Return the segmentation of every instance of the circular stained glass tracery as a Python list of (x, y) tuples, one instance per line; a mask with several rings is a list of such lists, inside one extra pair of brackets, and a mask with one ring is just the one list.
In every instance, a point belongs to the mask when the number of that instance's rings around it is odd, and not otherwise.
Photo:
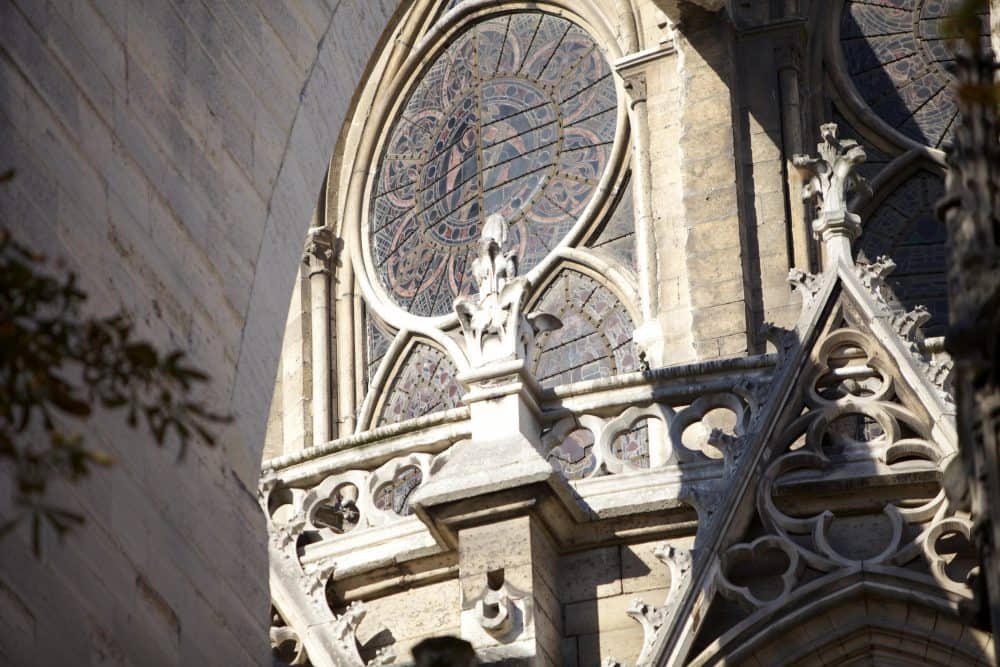
[[(951, 86), (953, 79), (946, 68), (955, 58), (947, 42), (946, 24), (961, 8), (961, 0), (846, 0), (840, 22), (840, 41), (848, 74), (861, 97), (870, 108), (889, 125), (916, 142), (933, 147), (942, 147), (950, 142), (957, 109)], [(981, 15), (981, 39), (989, 46), (989, 12)]]
[(373, 264), (384, 289), (399, 306), (416, 315), (433, 316), (450, 312), (455, 296), (472, 293), (475, 283), (470, 273), (481, 228), (487, 217), (498, 212), (507, 221), (522, 273), (532, 268), (565, 237), (589, 203), (608, 164), (617, 126), (617, 96), (611, 70), (599, 48), (584, 30), (567, 19), (537, 12), (521, 12), (481, 21), (463, 31), (430, 65), (392, 123), (372, 190), (369, 235)]

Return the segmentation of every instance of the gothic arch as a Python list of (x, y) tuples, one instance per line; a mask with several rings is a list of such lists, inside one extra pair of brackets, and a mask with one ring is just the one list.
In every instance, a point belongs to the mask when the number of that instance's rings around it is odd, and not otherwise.
[(359, 423), (362, 429), (396, 423), (459, 406), (462, 390), (456, 378), (458, 371), (452, 358), (444, 350), (425, 339), (414, 337), (401, 333), (390, 347), (371, 387), (366, 398)]
[(909, 665), (989, 664), (989, 635), (974, 629), (959, 617), (957, 609), (962, 595), (942, 596), (940, 589), (921, 588), (918, 577), (887, 572), (859, 572), (824, 582), (823, 586), (807, 586), (793, 594), (780, 608), (756, 614), (731, 630), (703, 650), (690, 664), (699, 667), (718, 664), (825, 665), (887, 664), (903, 667)]
[(944, 171), (936, 161), (927, 159), (923, 153), (911, 151), (891, 162), (872, 182), (873, 198), (862, 206), (862, 217), (865, 222), (861, 237), (856, 242), (860, 258), (872, 261), (883, 255), (889, 256), (898, 265), (886, 284), (907, 308), (926, 306), (932, 318), (924, 328), (928, 336), (942, 335), (947, 321), (946, 248), (946, 230), (935, 214), (936, 201), (944, 194)]
[[(534, 290), (528, 309), (540, 309), (558, 316), (563, 322), (562, 329), (542, 334), (538, 339), (538, 353), (534, 360), (534, 372), (543, 386), (552, 386), (635, 371), (640, 369), (639, 357), (632, 338), (635, 327), (636, 309), (633, 300), (621, 296), (635, 290), (624, 291), (611, 277), (616, 274), (598, 258), (577, 249), (571, 255), (576, 261), (561, 261)], [(555, 354), (559, 350), (566, 350), (566, 354)]]

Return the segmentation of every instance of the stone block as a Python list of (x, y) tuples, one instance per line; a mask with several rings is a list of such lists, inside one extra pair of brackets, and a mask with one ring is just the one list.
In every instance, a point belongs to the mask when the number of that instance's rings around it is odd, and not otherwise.
[(460, 571), (463, 578), (476, 575), (483, 575), (492, 570), (519, 565), (532, 563), (532, 544), (531, 517), (522, 516), (491, 524), (467, 528), (460, 531), (459, 540)]
[(593, 634), (584, 635), (577, 638), (578, 644), (578, 660), (580, 665), (593, 666), (601, 665), (605, 658), (611, 657), (622, 664), (634, 664), (641, 650), (643, 641), (643, 633), (639, 624), (630, 620), (634, 627), (626, 628)]
[(564, 635), (569, 636), (579, 636), (598, 633), (605, 633), (616, 630), (638, 628), (639, 624), (625, 613), (635, 597), (643, 597), (648, 602), (665, 600), (667, 589), (650, 589), (642, 595), (625, 594), (594, 600), (583, 601), (564, 605)]
[(43, 99), (48, 109), (47, 115), (57, 115), (69, 132), (76, 133), (79, 128), (77, 109), (78, 89), (74, 82), (58, 62), (50, 50), (46, 48), (36, 32), (13, 3), (4, 3), (0, 10), (0, 40), (4, 45), (4, 49), (16, 67)]
[[(785, 275), (787, 275), (787, 261), (788, 229), (784, 219), (767, 218), (767, 219), (758, 218), (756, 227), (757, 241), (760, 254), (761, 269), (765, 272), (785, 267)], [(776, 262), (771, 258), (779, 255), (782, 261)], [(762, 197), (779, 197), (776, 192)]]
[[(686, 213), (684, 221), (685, 226), (692, 227), (702, 223), (732, 218), (738, 216), (738, 207), (736, 185), (734, 184), (695, 194), (686, 194), (683, 199), (684, 209)], [(689, 192), (685, 182), (685, 193)]]
[(367, 645), (380, 636), (372, 645), (383, 646), (390, 636), (397, 641), (441, 634), (444, 628), (459, 628), (461, 608), (458, 580), (449, 580), (410, 589), (365, 602), (368, 612), (358, 627), (357, 638), (362, 645)]
[(691, 303), (694, 308), (702, 308), (715, 306), (743, 300), (745, 296), (744, 292), (745, 288), (742, 278), (724, 278), (720, 276), (718, 282), (704, 282), (700, 280), (691, 289)]
[(546, 658), (557, 663), (560, 656), (563, 641), (563, 637), (558, 626), (562, 624), (554, 620), (543, 610), (536, 607), (533, 614), (535, 637), (538, 648), (544, 653)]
[(685, 160), (697, 160), (714, 159), (720, 161), (731, 160), (734, 154), (732, 128), (727, 124), (711, 127), (705, 127), (698, 123), (687, 128), (682, 137), (683, 156)]
[(783, 196), (778, 196), (774, 192), (775, 196), (766, 196), (758, 198), (755, 204), (755, 211), (759, 222), (781, 225), (785, 225), (785, 201)]
[(743, 355), (747, 353), (748, 349), (748, 342), (746, 332), (734, 334), (721, 337), (716, 340), (718, 347), (718, 355), (721, 357), (729, 357)]
[(692, 310), (693, 326), (693, 331), (696, 340), (703, 340), (711, 338), (717, 338), (731, 334), (743, 332), (746, 330), (746, 319), (745, 304), (741, 301), (709, 307)]
[(736, 182), (736, 171), (732, 162), (719, 156), (713, 158), (685, 160), (684, 165), (686, 176), (691, 183), (709, 183), (716, 187)]
[(732, 122), (732, 106), (731, 99), (727, 91), (699, 100), (686, 100), (683, 109), (683, 116), (686, 121), (701, 123), (707, 126), (721, 126)]
[(698, 286), (714, 284), (723, 281), (737, 279), (742, 280), (742, 266), (740, 258), (740, 248), (736, 247), (729, 249), (689, 256), (687, 263), (689, 282), (694, 292)]
[(579, 664), (578, 660), (577, 639), (573, 637), (562, 639), (561, 648), (561, 664), (565, 667), (577, 667)]
[(611, 546), (565, 555), (559, 559), (559, 596), (563, 603), (569, 603), (621, 594), (621, 566), (618, 546)]
[(781, 149), (779, 144), (780, 138), (772, 133), (762, 132), (758, 133), (751, 133), (750, 138), (750, 147), (752, 156), (751, 160), (754, 164), (774, 162), (780, 160), (781, 156)]
[[(658, 589), (665, 589), (669, 588), (671, 578), (669, 568), (654, 555), (655, 548), (663, 543), (660, 541), (621, 546), (622, 580), (622, 588), (624, 594), (637, 593)], [(663, 600), (655, 599), (650, 599), (645, 601), (653, 605), (660, 604)]]
[(694, 226), (689, 229), (685, 249), (687, 253), (700, 254), (740, 247), (741, 243), (739, 229), (739, 219), (735, 217), (721, 219)]
[(782, 199), (785, 185), (785, 176), (782, 170), (782, 162), (778, 159), (760, 162), (753, 165), (752, 177), (753, 193), (758, 196), (763, 194), (776, 193), (782, 193)]

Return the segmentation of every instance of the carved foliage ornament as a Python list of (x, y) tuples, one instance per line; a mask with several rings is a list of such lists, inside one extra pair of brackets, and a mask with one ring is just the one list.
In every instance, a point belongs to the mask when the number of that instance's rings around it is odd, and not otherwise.
[(812, 227), (815, 236), (829, 245), (835, 239), (847, 239), (845, 260), (851, 261), (849, 243), (860, 235), (861, 225), (859, 216), (848, 210), (848, 196), (854, 192), (871, 194), (867, 182), (855, 169), (866, 160), (865, 150), (853, 139), (838, 139), (838, 128), (836, 123), (828, 123), (821, 126), (822, 141), (817, 144), (818, 157), (796, 154), (793, 158), (793, 164), (805, 173), (806, 181), (801, 192), (804, 201), (814, 201), (816, 209)]
[(558, 318), (544, 313), (522, 314), (530, 285), (526, 278), (517, 276), (517, 258), (515, 253), (504, 249), (508, 240), (507, 226), (502, 216), (494, 215), (488, 219), (479, 242), (479, 251), (471, 270), (480, 290), (476, 297), (460, 297), (455, 300), (454, 306), (466, 345), (466, 350), (471, 366), (477, 367), (496, 361), (527, 358), (536, 334), (557, 329), (562, 325)]

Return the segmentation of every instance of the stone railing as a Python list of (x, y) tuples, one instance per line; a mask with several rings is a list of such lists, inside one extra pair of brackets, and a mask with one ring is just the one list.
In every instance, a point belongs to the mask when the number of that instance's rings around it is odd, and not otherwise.
[[(720, 478), (734, 456), (775, 364), (773, 355), (703, 362), (577, 383), (540, 392), (539, 440), (549, 461), (569, 479), (585, 502), (592, 501), (595, 511), (621, 511), (644, 501), (639, 489), (653, 488), (658, 501), (679, 499), (682, 483)], [(336, 557), (339, 575), (379, 566), (383, 559), (373, 557), (370, 547), (386, 553), (388, 539), (413, 557), (437, 549), (435, 542), (409, 506), (410, 495), (441, 468), (454, 444), (471, 439), (472, 428), (468, 408), (462, 407), (375, 429), (265, 462), (261, 498), (274, 527), (290, 523), (298, 524), (307, 539), (300, 552), (303, 565)], [(397, 559), (405, 554), (390, 549)]]

